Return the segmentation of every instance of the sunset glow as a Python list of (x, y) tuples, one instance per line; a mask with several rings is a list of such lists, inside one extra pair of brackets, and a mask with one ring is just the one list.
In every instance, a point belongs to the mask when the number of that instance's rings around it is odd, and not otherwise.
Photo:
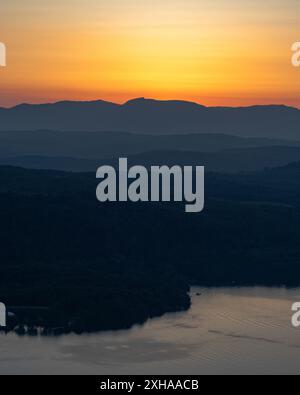
[(91, 0), (54, 0), (50, 1), (26, 0), (11, 0), (1, 6), (1, 22), (0, 39), (7, 47), (7, 67), (0, 70), (0, 105), (9, 106), (22, 102), (42, 102), (66, 99), (77, 100), (103, 99), (120, 102), (139, 96), (154, 97), (160, 99), (179, 99), (192, 100), (208, 105), (240, 105), (277, 103), (300, 106), (300, 70), (291, 66), (291, 44), (300, 40), (300, 0), (267, 0), (263, 2), (255, 0)]

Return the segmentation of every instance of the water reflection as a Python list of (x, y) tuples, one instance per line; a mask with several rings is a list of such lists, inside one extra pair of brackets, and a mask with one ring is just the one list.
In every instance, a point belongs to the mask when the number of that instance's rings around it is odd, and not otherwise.
[(166, 374), (268, 373), (272, 374), (285, 373), (300, 373), (300, 331), (291, 327), (291, 307), (293, 303), (300, 300), (300, 289), (290, 290), (279, 288), (200, 289), (196, 288), (192, 290), (193, 302), (192, 307), (188, 312), (168, 315), (158, 319), (151, 320), (143, 327), (135, 327), (129, 331), (111, 332), (85, 336), (65, 336), (58, 338), (19, 338), (14, 334), (0, 336), (0, 372), (7, 374), (11, 373), (22, 374), (33, 373), (38, 374), (59, 373), (76, 374)]

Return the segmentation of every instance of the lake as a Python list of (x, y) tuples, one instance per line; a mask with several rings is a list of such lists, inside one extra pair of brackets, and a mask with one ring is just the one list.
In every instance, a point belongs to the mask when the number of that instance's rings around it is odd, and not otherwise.
[(173, 374), (300, 374), (300, 329), (293, 328), (291, 324), (291, 307), (293, 303), (300, 302), (300, 289), (268, 288), (259, 287), (255, 288), (192, 288), (192, 306), (189, 311), (176, 314), (167, 314), (160, 318), (149, 320), (144, 326), (137, 326), (127, 331), (110, 332), (80, 336), (71, 335), (59, 337), (40, 338), (20, 337), (14, 334), (0, 335), (0, 374), (7, 374)]

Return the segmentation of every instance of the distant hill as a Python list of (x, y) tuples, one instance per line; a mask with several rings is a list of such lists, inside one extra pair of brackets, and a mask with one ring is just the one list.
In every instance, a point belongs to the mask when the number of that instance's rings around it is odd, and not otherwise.
[[(300, 147), (274, 147), (261, 147), (238, 149), (234, 149), (208, 153), (188, 151), (152, 151), (128, 156), (129, 165), (143, 165), (147, 167), (154, 165), (179, 165), (183, 166), (188, 165), (196, 166), (204, 165), (207, 171), (226, 173), (251, 172), (276, 167), (284, 166), (292, 162), (300, 161)], [(95, 172), (100, 165), (108, 164), (118, 167), (118, 157), (105, 159), (84, 159), (68, 157), (28, 156), (18, 156), (20, 157), (0, 158), (0, 165), (5, 165), (18, 166), (30, 169), (48, 169), (78, 172)]]
[(146, 166), (157, 165), (182, 165), (180, 166), (190, 165), (194, 166), (204, 165), (208, 171), (232, 173), (239, 172), (249, 172), (283, 166), (296, 161), (300, 161), (300, 147), (258, 147), (256, 148), (232, 149), (211, 153), (164, 151), (148, 152), (141, 154), (134, 155), (129, 157), (129, 164), (133, 165), (138, 164), (142, 164)]
[(44, 131), (40, 130), (38, 131), (18, 131), (0, 132), (0, 158), (29, 156), (66, 157), (81, 159), (97, 159), (108, 158), (132, 155), (149, 151), (177, 151), (200, 152), (204, 153), (209, 152), (215, 152), (227, 149), (233, 149), (250, 148), (268, 146), (300, 146), (300, 141), (290, 141), (262, 138), (243, 138), (229, 135), (217, 134), (197, 134), (175, 135), (145, 135), (122, 132), (66, 132)]
[(256, 172), (235, 174), (225, 174), (211, 173), (206, 178), (206, 192), (209, 196), (217, 199), (244, 202), (244, 204), (248, 204), (252, 203), (258, 205), (271, 204), (279, 206), (290, 207), (300, 206), (300, 185), (299, 181), (300, 173), (300, 161), (280, 167), (271, 168)]
[[(52, 170), (76, 172), (95, 172), (99, 165), (103, 163), (103, 159), (99, 160), (80, 159), (68, 157), (59, 157), (37, 156), (20, 156), (18, 157), (4, 158), (0, 158), (0, 166), (7, 166), (20, 167), (25, 169), (48, 170)], [(105, 162), (111, 162), (111, 160)]]
[(179, 101), (166, 101), (148, 100), (143, 98), (132, 100), (122, 105), (102, 101), (86, 102), (60, 102), (53, 104), (32, 105), (26, 104), (20, 105), (10, 109), (0, 108), (0, 130), (6, 131), (13, 130), (27, 130), (46, 129), (72, 131), (126, 131), (153, 134), (218, 133), (232, 134), (237, 136), (258, 137), (266, 137), (284, 139), (293, 139), (300, 140), (300, 109), (283, 106), (257, 106), (241, 108), (209, 107), (202, 106), (195, 103)]
[[(228, 174), (213, 172), (207, 172), (206, 177), (206, 194), (208, 199), (226, 200), (250, 203), (254, 201), (265, 203), (277, 202), (278, 204), (283, 203), (297, 205), (300, 209), (300, 186), (299, 182), (300, 170), (300, 160), (284, 166), (255, 171), (236, 174)], [(0, 165), (0, 193), (19, 193), (27, 195), (44, 195), (48, 196), (67, 195), (85, 194), (94, 200), (94, 190), (97, 184), (94, 172), (76, 173), (53, 170), (48, 170), (26, 169), (14, 166), (6, 166)]]

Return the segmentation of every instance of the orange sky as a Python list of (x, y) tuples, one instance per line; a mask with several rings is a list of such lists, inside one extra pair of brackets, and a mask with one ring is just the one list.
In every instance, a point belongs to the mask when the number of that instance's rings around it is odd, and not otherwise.
[(40, 102), (67, 99), (82, 100), (103, 99), (122, 102), (134, 97), (143, 96), (161, 99), (179, 99), (192, 100), (208, 105), (239, 105), (276, 103), (300, 106), (300, 69), (291, 66), (291, 44), (300, 40), (300, 0), (158, 0), (43, 0), (11, 0), (1, 5), (0, 26), (0, 41), (6, 44), (8, 53), (7, 68), (0, 68), (0, 105), (9, 106), (22, 102)]

